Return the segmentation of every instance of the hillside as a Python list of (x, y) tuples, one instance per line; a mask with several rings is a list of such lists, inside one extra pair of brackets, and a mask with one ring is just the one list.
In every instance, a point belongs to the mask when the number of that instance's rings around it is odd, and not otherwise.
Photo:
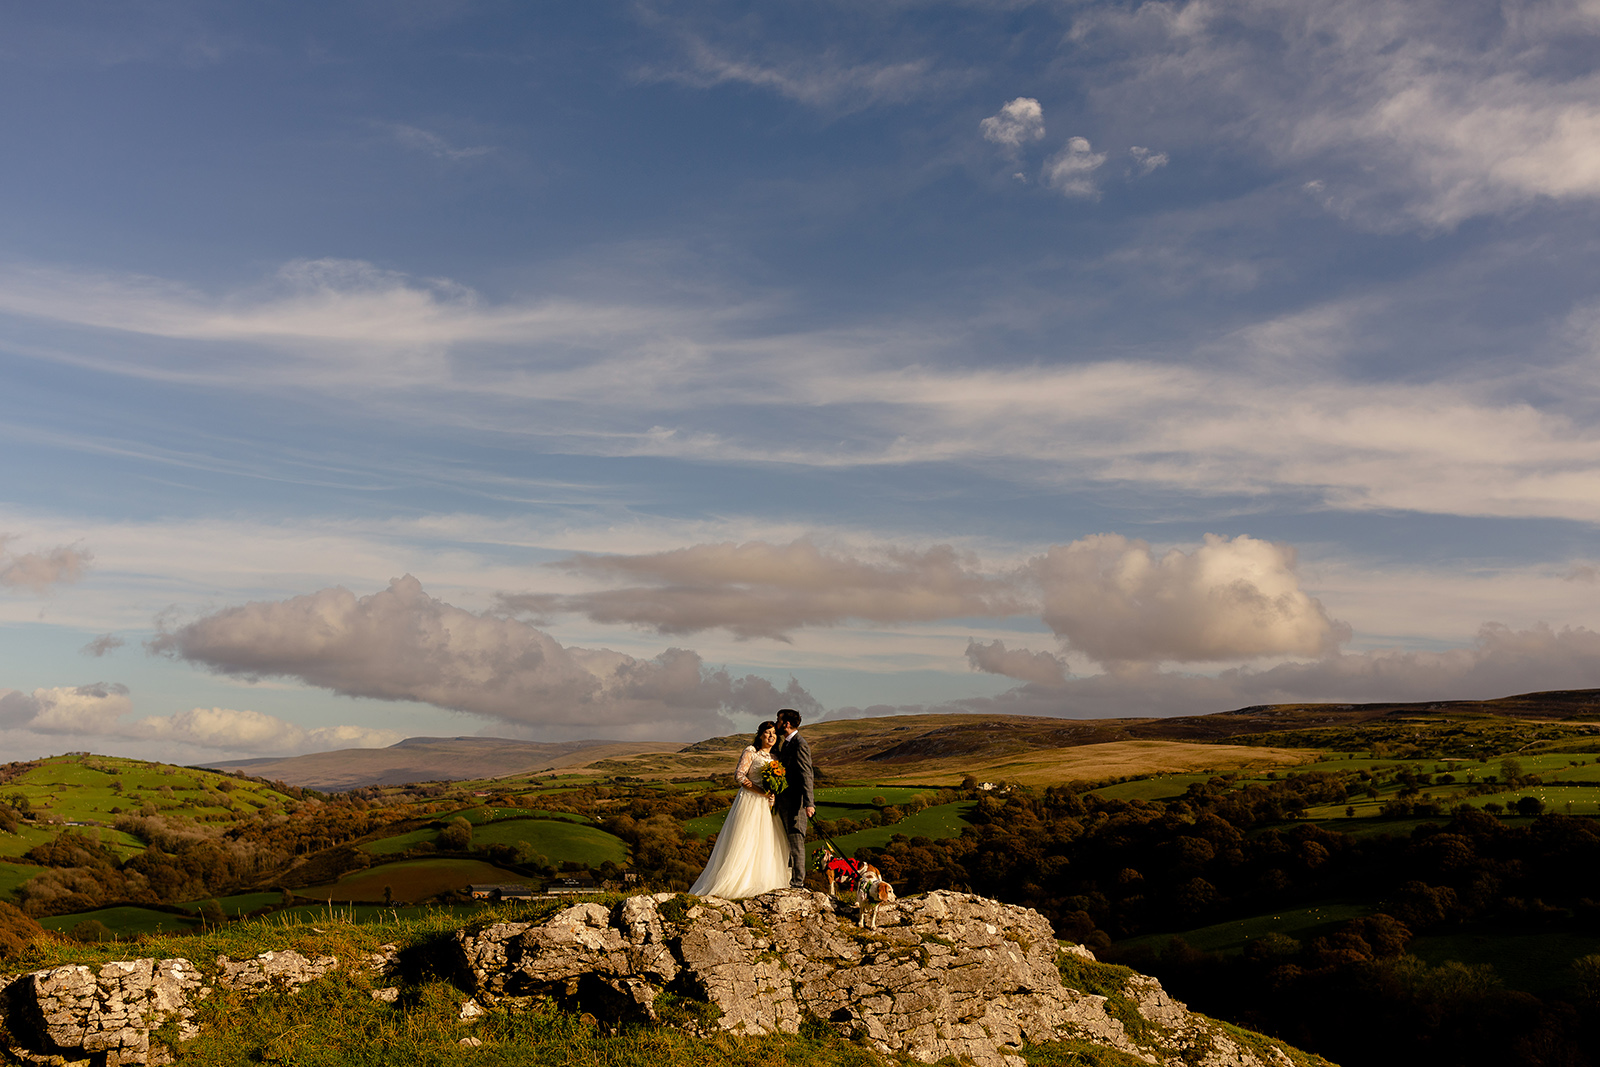
[[(1486, 723), (1499, 720), (1522, 745), (1529, 725), (1551, 724), (1553, 737), (1600, 733), (1600, 689), (1526, 694), (1488, 700), (1344, 705), (1298, 704), (1260, 706), (1200, 716), (1082, 720), (1045, 717), (944, 714), (834, 720), (807, 723), (804, 730), (825, 773), (834, 781), (939, 782), (967, 775), (1037, 785), (1137, 773), (1287, 768), (1310, 759), (1309, 750), (1376, 739), (1402, 743), (1416, 721), (1474, 723), (1473, 736), (1481, 736)], [(740, 733), (693, 743), (587, 741), (545, 744), (492, 738), (411, 738), (384, 749), (350, 749), (296, 757), (220, 762), (209, 766), (326, 791), (427, 781), (491, 781), (559, 772), (662, 779), (722, 774), (748, 738)]]
[(203, 765), (212, 769), (234, 771), (326, 792), (341, 791), (373, 785), (395, 785), (417, 782), (491, 778), (564, 769), (606, 759), (625, 758), (643, 753), (675, 750), (681, 746), (668, 742), (624, 742), (597, 740), (556, 743), (540, 743), (488, 737), (429, 738), (417, 736), (382, 749), (347, 749), (290, 757), (221, 761)]

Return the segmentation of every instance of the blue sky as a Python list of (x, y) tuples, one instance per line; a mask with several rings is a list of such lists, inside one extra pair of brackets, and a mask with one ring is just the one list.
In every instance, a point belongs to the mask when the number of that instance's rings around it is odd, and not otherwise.
[(1600, 357), (1600, 7), (1591, 0), (1539, 3), (1223, 0), (1182, 2), (372, 3), (14, 5), (0, 13), (0, 447), (0, 756), (83, 748), (190, 760), (381, 744), (414, 734), (692, 739), (743, 728), (785, 703), (817, 716), (946, 709), (1080, 716), (1200, 713), (1277, 700), (1420, 700), (1599, 685)]

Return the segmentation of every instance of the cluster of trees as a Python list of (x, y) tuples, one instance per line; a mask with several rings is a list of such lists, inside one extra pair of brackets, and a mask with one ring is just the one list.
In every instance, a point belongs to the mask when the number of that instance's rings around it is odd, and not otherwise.
[[(1593, 821), (1551, 814), (1515, 827), (1468, 806), (1406, 835), (1354, 837), (1297, 820), (1308, 807), (1342, 803), (1352, 790), (1367, 787), (1357, 776), (1308, 773), (1241, 787), (1221, 777), (1193, 787), (1183, 799), (1165, 803), (1103, 799), (1074, 787), (977, 800), (973, 827), (956, 839), (899, 838), (867, 855), (903, 893), (956, 887), (1039, 909), (1061, 933), (1116, 959), (1113, 942), (1138, 935), (1190, 929), (1332, 899), (1373, 900), (1381, 911), (1304, 946), (1287, 938), (1262, 938), (1244, 957), (1218, 960), (1178, 944), (1165, 954), (1123, 960), (1157, 975), (1200, 1010), (1249, 1023), (1349, 1064), (1397, 1061), (1396, 1047), (1411, 1050), (1413, 1063), (1586, 1064), (1594, 1014), (1580, 996), (1538, 999), (1499, 987), (1490, 969), (1427, 965), (1404, 952), (1413, 935), (1467, 929), (1532, 929), (1600, 934), (1600, 904), (1591, 873), (1600, 869), (1600, 830)], [(1369, 1033), (1368, 1014), (1384, 1022)]]

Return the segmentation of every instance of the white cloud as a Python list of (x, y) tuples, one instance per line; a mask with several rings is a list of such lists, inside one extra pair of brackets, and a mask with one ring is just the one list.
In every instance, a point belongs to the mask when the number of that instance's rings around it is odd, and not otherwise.
[(26, 693), (8, 689), (0, 690), (0, 724), (9, 732), (44, 739), (67, 739), (72, 746), (121, 751), (129, 743), (159, 743), (163, 751), (288, 755), (346, 747), (383, 747), (404, 739), (398, 731), (341, 725), (309, 729), (256, 711), (201, 707), (171, 715), (129, 719), (134, 708), (128, 687), (115, 683), (97, 683), (86, 686), (42, 688)]
[(1019, 97), (1005, 104), (996, 115), (985, 118), (980, 123), (980, 130), (985, 139), (1000, 146), (1013, 156), (1030, 142), (1041, 140), (1046, 135), (1042, 107), (1035, 98)]
[(96, 683), (77, 687), (40, 688), (27, 695), (11, 689), (0, 692), (0, 722), (10, 729), (26, 729), (38, 733), (80, 735), (104, 735), (113, 731), (119, 719), (130, 711), (132, 706), (127, 687), (116, 683)]
[(732, 728), (730, 715), (763, 714), (785, 705), (808, 707), (815, 703), (794, 681), (782, 692), (765, 679), (707, 668), (695, 651), (672, 648), (647, 661), (607, 649), (565, 647), (527, 623), (487, 614), (476, 615), (428, 596), (409, 574), (375, 594), (360, 598), (340, 587), (279, 601), (255, 602), (213, 613), (154, 639), (151, 649), (235, 676), (288, 676), (343, 695), (420, 702), (572, 736), (700, 737)]
[[(1582, 359), (1564, 368), (1511, 364), (1493, 379), (1360, 381), (1339, 377), (1339, 357), (1356, 347), (1384, 300), (1330, 300), (1197, 342), (1181, 361), (1103, 361), (971, 371), (954, 364), (977, 340), (970, 332), (908, 322), (868, 329), (762, 336), (746, 322), (736, 338), (726, 315), (554, 303), (494, 305), (447, 282), (419, 282), (352, 264), (292, 265), (288, 287), (208, 297), (139, 279), (89, 279), (55, 272), (0, 273), (0, 308), (177, 340), (234, 339), (235, 345), (164, 344), (139, 361), (114, 344), (93, 366), (128, 374), (167, 374), (235, 390), (286, 385), (326, 390), (396, 420), (518, 435), (535, 425), (545, 446), (576, 454), (844, 467), (935, 462), (981, 466), (994, 475), (1029, 483), (1141, 485), (1229, 495), (1303, 490), (1340, 509), (1397, 508), (1451, 514), (1600, 519), (1588, 473), (1600, 462), (1600, 435), (1591, 416), (1594, 370)], [(1563, 390), (1558, 411), (1514, 399), (1565, 375), (1578, 387)], [(156, 454), (149, 459), (210, 469), (206, 455)], [(478, 363), (486, 346), (504, 342), (522, 354)], [(76, 444), (121, 455), (115, 441)], [(825, 420), (793, 417), (826, 408)]]
[(1053, 653), (1022, 648), (1008, 649), (1003, 641), (998, 639), (985, 644), (971, 639), (965, 652), (973, 670), (1008, 676), (1036, 686), (1057, 687), (1064, 684), (1067, 674), (1064, 660)]
[(1600, 687), (1600, 634), (1588, 629), (1536, 626), (1520, 631), (1490, 623), (1483, 625), (1471, 647), (1441, 651), (1378, 651), (1336, 654), (1310, 662), (1287, 663), (1263, 671), (1238, 667), (1213, 676), (1169, 671), (1146, 664), (1123, 664), (1100, 674), (1067, 679), (1059, 685), (1025, 685), (995, 697), (975, 697), (940, 704), (837, 708), (828, 717), (945, 712), (1001, 713), (1086, 718), (1160, 717), (1209, 714), (1257, 705), (1279, 703), (1350, 703), (1488, 699), (1529, 692)]
[(1203, 545), (1188, 554), (1176, 548), (1157, 558), (1147, 543), (1107, 533), (1052, 547), (1034, 562), (1034, 573), (1044, 589), (1044, 622), (1071, 647), (1103, 663), (1175, 661), (1228, 661), (1278, 655), (1320, 655), (1331, 651), (1350, 637), (1349, 628), (1330, 619), (1320, 603), (1299, 588), (1292, 548), (1244, 536), (1229, 539), (1207, 534)]
[(125, 724), (122, 734), (130, 739), (172, 743), (216, 750), (270, 754), (292, 754), (348, 748), (372, 748), (393, 745), (405, 737), (399, 731), (344, 725), (308, 729), (270, 715), (248, 710), (197, 708), (167, 716), (148, 717)]
[(1082, 137), (1071, 137), (1063, 149), (1045, 163), (1042, 179), (1045, 185), (1069, 197), (1096, 198), (1100, 195), (1093, 173), (1106, 161), (1106, 154), (1093, 152), (1089, 141)]
[(395, 142), (406, 148), (421, 152), (442, 159), (458, 162), (482, 157), (493, 153), (495, 149), (488, 146), (458, 147), (440, 135), (422, 128), (402, 123), (377, 123), (379, 127), (388, 132)]
[(1600, 195), (1600, 75), (1590, 63), (1563, 63), (1562, 55), (1600, 48), (1600, 28), (1580, 4), (1553, 2), (1510, 13), (1492, 0), (1336, 0), (1312, 5), (1286, 0), (1177, 0), (1083, 10), (1075, 19), (1072, 41), (1122, 59), (1125, 77), (1105, 79), (1096, 88), (1104, 107), (1147, 125), (1152, 108), (1159, 106), (1172, 136), (1221, 130), (1243, 136), (1285, 165), (1318, 165), (1335, 207), (1382, 225), (1403, 216), (1429, 227), (1452, 227), (1475, 215), (1511, 210), (1537, 199), (1592, 199)]
[(1007, 616), (1025, 609), (1027, 602), (1017, 594), (1013, 582), (981, 573), (976, 557), (943, 545), (920, 551), (888, 546), (866, 556), (823, 548), (804, 538), (784, 545), (761, 542), (706, 544), (641, 556), (576, 555), (553, 566), (603, 579), (642, 580), (649, 584), (570, 595), (522, 594), (501, 596), (502, 605), (509, 611), (536, 614), (573, 611), (598, 622), (648, 626), (662, 633), (687, 633), (721, 626), (739, 637), (780, 637), (801, 626), (834, 626), (853, 620), (886, 623), (936, 620), (961, 616)]
[(1140, 174), (1148, 174), (1159, 168), (1167, 165), (1170, 161), (1167, 154), (1144, 147), (1134, 146), (1129, 151), (1139, 169)]
[(93, 553), (73, 546), (62, 545), (48, 551), (17, 554), (11, 553), (5, 546), (16, 537), (0, 534), (0, 586), (28, 589), (37, 595), (45, 595), (58, 585), (77, 582), (83, 577), (93, 559)]
[(953, 76), (936, 70), (931, 60), (922, 57), (894, 62), (843, 62), (835, 54), (773, 56), (757, 58), (738, 56), (728, 49), (692, 35), (684, 38), (687, 66), (642, 69), (638, 75), (646, 81), (674, 81), (704, 90), (726, 84), (741, 84), (763, 89), (810, 107), (849, 112), (886, 104), (897, 104), (936, 89), (949, 82)]

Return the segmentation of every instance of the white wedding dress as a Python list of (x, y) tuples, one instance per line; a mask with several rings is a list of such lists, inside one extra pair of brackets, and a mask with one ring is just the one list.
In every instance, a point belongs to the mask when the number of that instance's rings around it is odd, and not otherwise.
[(772, 755), (748, 745), (741, 755), (735, 775), (740, 788), (703, 872), (690, 890), (691, 895), (741, 900), (790, 885), (788, 840), (779, 820), (763, 794), (743, 787), (746, 782), (760, 786), (760, 776)]

